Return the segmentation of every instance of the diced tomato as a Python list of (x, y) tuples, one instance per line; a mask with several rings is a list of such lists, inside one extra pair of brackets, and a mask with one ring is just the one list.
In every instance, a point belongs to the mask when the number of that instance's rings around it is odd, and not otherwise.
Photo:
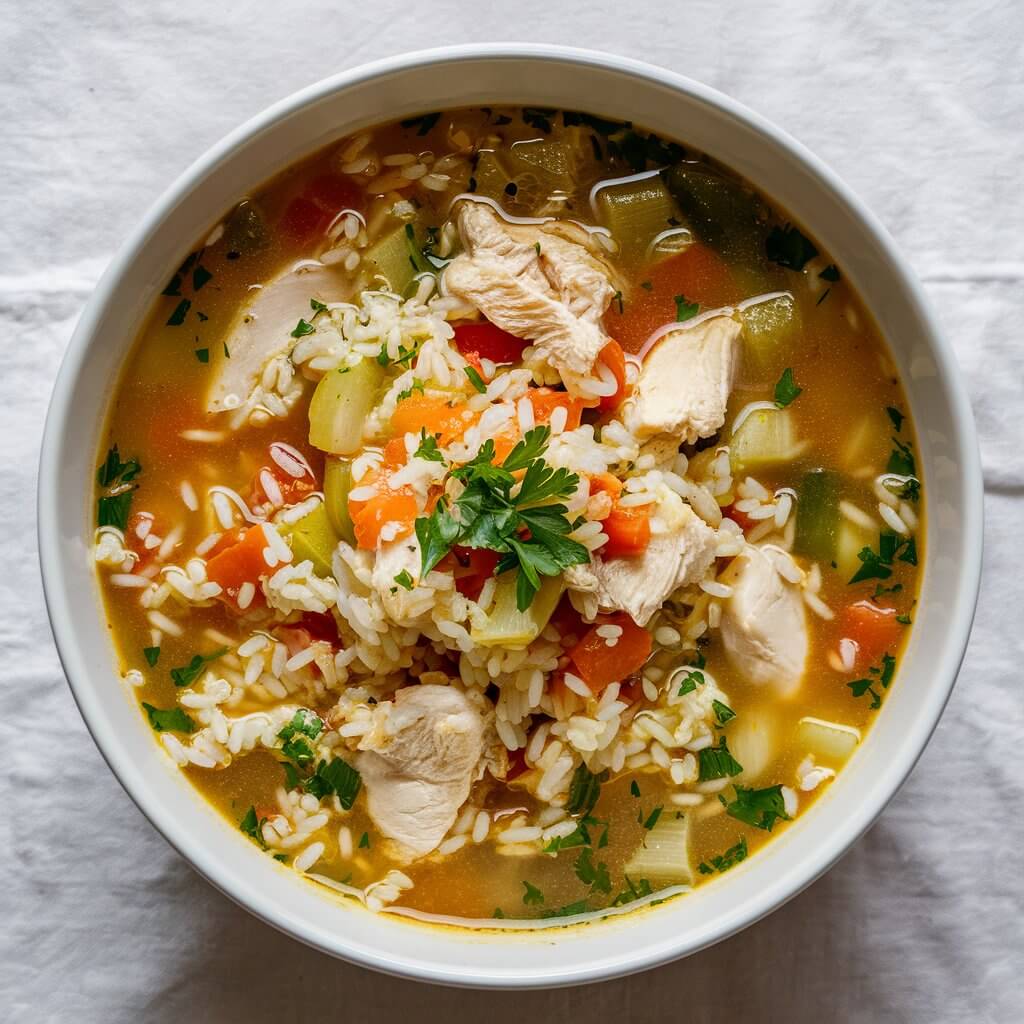
[(329, 613), (304, 612), (300, 620), (300, 626), (308, 632), (314, 640), (328, 642), (335, 646), (339, 638), (337, 623), (333, 616)]
[(298, 196), (288, 204), (279, 223), (279, 229), (283, 235), (293, 243), (300, 244), (308, 242), (319, 233), (325, 229), (331, 217), (330, 213), (309, 199)]
[(392, 416), (391, 425), (397, 434), (402, 435), (410, 432), (418, 434), (424, 429), (430, 435), (437, 436), (439, 444), (445, 446), (462, 437), (466, 430), (480, 417), (468, 409), (464, 403), (454, 403), (442, 397), (414, 394), (399, 402)]
[(525, 757), (525, 753), (521, 748), (508, 752), (508, 766), (505, 778), (506, 783), (511, 782), (523, 774), (529, 769)]
[(627, 679), (622, 682), (619, 693), (619, 699), (629, 705), (633, 704), (644, 697), (641, 674), (637, 672), (630, 675)]
[(262, 525), (257, 524), (246, 529), (237, 542), (223, 549), (208, 561), (206, 569), (208, 579), (220, 585), (222, 589), (221, 599), (238, 609), (238, 592), (247, 581), (257, 587), (256, 594), (260, 595), (258, 581), (272, 571), (263, 554), (267, 546), (266, 535)]
[[(270, 445), (270, 457), (266, 465), (257, 472), (252, 488), (256, 504), (268, 502), (275, 506), (279, 504), (288, 505), (297, 503), (317, 489), (316, 477), (303, 456), (296, 458), (289, 446), (285, 446), (276, 442)], [(292, 468), (293, 472), (286, 471), (274, 457), (274, 448), (279, 448), (278, 457)], [(276, 484), (276, 494), (267, 493), (274, 488)]]
[(602, 524), (603, 531), (608, 535), (608, 541), (601, 549), (601, 557), (631, 557), (641, 554), (647, 547), (651, 537), (649, 510), (645, 507), (631, 507), (623, 508), (616, 504)]
[[(569, 653), (577, 672), (596, 696), (612, 683), (622, 680), (640, 669), (650, 656), (652, 641), (650, 632), (637, 625), (625, 612), (603, 617), (603, 622), (592, 627), (583, 638)], [(613, 644), (598, 632), (600, 625), (617, 625), (622, 631)]]
[(602, 350), (599, 356), (599, 361), (605, 365), (611, 371), (615, 378), (618, 386), (616, 392), (609, 396), (602, 397), (599, 401), (598, 408), (602, 410), (611, 410), (617, 408), (627, 395), (626, 359), (624, 351), (617, 341), (613, 339), (608, 342)]
[(528, 343), (487, 321), (459, 324), (454, 329), (454, 340), (457, 348), (466, 358), (471, 353), (496, 363), (507, 363), (520, 361), (523, 350)]
[[(744, 297), (726, 263), (710, 248), (697, 242), (679, 253), (650, 265), (638, 275), (637, 283), (622, 311), (614, 302), (605, 315), (605, 325), (610, 336), (615, 337), (626, 352), (637, 352), (653, 331), (664, 324), (676, 321), (677, 311), (675, 297), (682, 294), (688, 302), (697, 302), (704, 309), (733, 304)], [(641, 282), (650, 287), (640, 287)]]
[(545, 387), (529, 388), (527, 395), (533, 408), (535, 425), (549, 424), (554, 411), (559, 408), (566, 408), (566, 419), (565, 430), (573, 430), (579, 427), (584, 406), (583, 400), (571, 396), (566, 392)]
[(723, 508), (722, 511), (723, 516), (732, 520), (744, 531), (748, 530), (755, 525), (755, 521), (750, 519), (748, 515), (741, 511), (737, 510), (734, 504)]
[(473, 601), (477, 600), (487, 579), (494, 575), (494, 570), (500, 558), (499, 553), (486, 549), (457, 547), (453, 552), (456, 565), (453, 572), (456, 588), (462, 595)]
[(344, 209), (352, 209), (361, 210), (365, 201), (365, 195), (350, 178), (327, 174), (316, 177), (303, 189), (302, 195), (332, 215)]
[(570, 647), (575, 646), (590, 628), (583, 620), (579, 613), (572, 604), (567, 595), (563, 595), (549, 621), (558, 633), (563, 646)]
[(841, 635), (854, 641), (858, 647), (855, 665), (855, 671), (864, 671), (870, 666), (876, 664), (882, 655), (896, 646), (901, 638), (901, 625), (896, 621), (897, 612), (895, 608), (883, 608), (868, 600), (862, 600), (842, 610), (839, 622)]
[(133, 567), (136, 572), (147, 565), (154, 558), (159, 546), (155, 541), (148, 538), (159, 536), (156, 530), (154, 515), (148, 512), (137, 512), (130, 515), (125, 532), (125, 546), (138, 557)]

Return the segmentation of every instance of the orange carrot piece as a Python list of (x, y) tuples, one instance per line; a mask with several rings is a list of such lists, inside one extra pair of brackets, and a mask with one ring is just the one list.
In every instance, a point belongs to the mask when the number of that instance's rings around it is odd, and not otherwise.
[[(649, 632), (635, 623), (629, 615), (620, 612), (602, 618), (601, 622), (591, 627), (585, 636), (569, 653), (578, 674), (596, 696), (612, 683), (624, 679), (641, 668), (651, 654), (652, 640)], [(619, 626), (623, 632), (612, 643), (598, 632), (601, 625)]]
[(271, 570), (264, 557), (263, 551), (268, 545), (262, 525), (257, 524), (246, 529), (237, 542), (223, 549), (208, 561), (206, 566), (207, 578), (221, 586), (223, 600), (237, 608), (239, 589), (247, 582), (257, 585), (260, 579), (268, 574)]
[(878, 661), (882, 655), (896, 646), (901, 638), (901, 624), (896, 620), (897, 612), (895, 608), (883, 608), (867, 600), (861, 600), (843, 609), (840, 618), (841, 635), (854, 641), (858, 647), (855, 667), (857, 671), (863, 671)]
[(651, 536), (649, 512), (646, 507), (625, 508), (615, 505), (607, 518), (603, 522), (602, 527), (609, 539), (600, 552), (603, 558), (607, 558), (624, 556), (629, 557), (641, 554), (649, 544)]
[(443, 446), (461, 438), (465, 432), (480, 417), (468, 409), (464, 403), (451, 404), (450, 400), (440, 397), (414, 394), (398, 403), (390, 423), (397, 434), (403, 435), (410, 432), (418, 434), (423, 430), (438, 437), (439, 443)]
[(598, 408), (604, 411), (615, 409), (620, 405), (628, 393), (626, 372), (626, 363), (625, 354), (618, 342), (612, 339), (605, 346), (599, 355), (599, 361), (605, 365), (613, 374), (617, 383), (617, 389), (615, 393), (609, 396), (602, 397), (599, 401)]

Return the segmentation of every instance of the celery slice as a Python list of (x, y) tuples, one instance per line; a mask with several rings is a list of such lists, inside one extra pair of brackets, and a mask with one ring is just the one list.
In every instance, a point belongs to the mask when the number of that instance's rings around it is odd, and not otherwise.
[(506, 646), (531, 643), (537, 637), (547, 624), (557, 605), (565, 586), (560, 577), (545, 577), (532, 602), (524, 612), (518, 611), (516, 601), (516, 582), (514, 574), (505, 574), (498, 581), (491, 611), (478, 623), (473, 624), (470, 635), (473, 641), (484, 646), (499, 644)]
[(743, 327), (744, 350), (742, 363), (744, 379), (751, 382), (777, 377), (783, 368), (790, 363), (801, 333), (801, 317), (793, 296), (787, 293), (773, 296), (747, 306), (741, 310), (740, 317)]
[(795, 551), (817, 561), (830, 562), (835, 558), (839, 527), (839, 509), (840, 475), (827, 470), (816, 469), (804, 475), (797, 489)]
[(398, 223), (382, 235), (367, 250), (363, 260), (364, 271), (372, 277), (380, 276), (386, 279), (390, 291), (400, 295), (405, 293), (417, 273), (433, 270), (422, 255), (420, 248), (421, 224), (418, 218)]
[(314, 572), (321, 577), (328, 577), (332, 575), (332, 557), (339, 540), (338, 535), (331, 524), (325, 505), (321, 502), (308, 514), (290, 526), (285, 532), (290, 538), (293, 556), (296, 563), (309, 559), (313, 564)]
[(352, 455), (361, 448), (364, 422), (376, 403), (385, 370), (373, 359), (364, 358), (358, 365), (328, 372), (318, 384), (311, 399), (309, 410), (309, 440), (312, 445), (326, 452), (339, 455)]
[(672, 884), (691, 884), (693, 880), (689, 849), (689, 816), (677, 817), (666, 810), (652, 830), (645, 835), (643, 844), (637, 848), (624, 868), (625, 874), (634, 880), (644, 878), (657, 885)]
[(877, 551), (879, 540), (879, 531), (865, 528), (844, 518), (839, 525), (837, 539), (835, 560), (838, 573), (844, 581), (849, 581), (857, 572), (862, 564), (857, 554), (866, 547)]
[(328, 456), (325, 463), (324, 486), (324, 500), (327, 516), (335, 532), (340, 538), (352, 545), (356, 544), (353, 525), (348, 508), (348, 495), (352, 487), (350, 460)]
[(845, 762), (853, 752), (861, 738), (860, 731), (853, 727), (813, 717), (802, 717), (799, 722), (798, 731), (799, 738), (809, 751), (817, 756), (838, 764)]
[(734, 474), (790, 460), (798, 453), (792, 416), (788, 409), (757, 409), (746, 417), (732, 437), (730, 443), (730, 461)]
[(637, 180), (597, 186), (594, 195), (595, 208), (602, 224), (610, 230), (624, 255), (642, 255), (656, 237), (679, 223), (679, 212), (661, 177), (655, 174)]

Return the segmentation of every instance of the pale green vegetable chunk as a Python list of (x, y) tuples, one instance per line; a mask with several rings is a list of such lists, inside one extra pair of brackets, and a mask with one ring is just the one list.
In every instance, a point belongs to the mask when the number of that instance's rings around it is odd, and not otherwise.
[(804, 717), (800, 719), (798, 729), (799, 739), (811, 753), (834, 763), (843, 763), (852, 754), (861, 738), (859, 730), (853, 727), (813, 717)]
[(391, 291), (397, 294), (403, 294), (418, 273), (433, 269), (422, 255), (419, 246), (419, 223), (417, 219), (399, 223), (382, 235), (365, 253), (362, 264), (364, 273), (385, 278)]
[(758, 381), (777, 376), (789, 362), (799, 343), (802, 327), (802, 323), (798, 308), (792, 296), (787, 293), (768, 298), (742, 309), (739, 315), (743, 325), (743, 376), (745, 380)]
[(313, 563), (314, 573), (325, 578), (332, 574), (332, 558), (339, 539), (329, 519), (325, 505), (321, 502), (312, 511), (292, 525), (286, 533), (290, 538), (295, 563), (309, 560)]
[(624, 869), (625, 874), (632, 878), (647, 878), (653, 885), (691, 884), (693, 880), (689, 849), (689, 816), (678, 817), (666, 810), (654, 827), (646, 835), (643, 843), (634, 853)]
[(489, 613), (479, 624), (474, 623), (470, 634), (473, 641), (484, 646), (528, 644), (536, 638), (547, 624), (557, 605), (565, 586), (560, 577), (545, 577), (531, 604), (522, 613), (517, 609), (515, 576), (506, 576), (498, 580), (493, 604)]
[(841, 522), (838, 530), (835, 560), (840, 577), (849, 581), (863, 565), (857, 554), (866, 547), (877, 550), (879, 535), (877, 530), (867, 529), (844, 518)]
[[(602, 222), (612, 233), (623, 253), (643, 253), (658, 235), (678, 225), (678, 209), (659, 175), (654, 175), (634, 181), (601, 186), (595, 193), (595, 206)], [(685, 238), (692, 241), (692, 236), (686, 233)]]
[(325, 462), (324, 487), (324, 502), (328, 519), (335, 532), (340, 538), (353, 545), (356, 543), (353, 524), (348, 509), (348, 495), (352, 487), (350, 460), (328, 456)]
[(360, 363), (327, 373), (318, 384), (311, 399), (309, 411), (310, 426), (309, 440), (312, 445), (328, 453), (340, 455), (352, 455), (362, 447), (364, 422), (376, 403), (385, 370), (375, 360), (364, 358)]
[(730, 443), (730, 462), (734, 473), (744, 472), (790, 460), (798, 453), (792, 416), (788, 409), (764, 408), (755, 410), (744, 419), (739, 428), (732, 436)]

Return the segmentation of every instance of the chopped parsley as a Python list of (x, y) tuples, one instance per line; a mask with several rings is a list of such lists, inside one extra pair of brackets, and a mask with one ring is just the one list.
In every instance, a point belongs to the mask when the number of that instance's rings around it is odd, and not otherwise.
[(898, 409), (894, 407), (887, 407), (886, 411), (897, 432), (901, 431), (902, 425), (905, 420), (904, 414)]
[(137, 459), (131, 458), (126, 461), (121, 461), (118, 446), (115, 444), (109, 449), (105, 460), (97, 469), (97, 482), (100, 487), (114, 488), (131, 482), (141, 471), (141, 466)]
[[(502, 554), (494, 573), (518, 570), (516, 584), (517, 609), (524, 612), (541, 586), (541, 576), (556, 576), (569, 565), (588, 563), (591, 556), (584, 546), (566, 536), (574, 527), (566, 516), (567, 506), (556, 502), (573, 494), (579, 482), (578, 476), (564, 468), (552, 469), (541, 458), (548, 445), (551, 430), (546, 425), (529, 430), (500, 465), (494, 465), (495, 449), (493, 440), (486, 441), (475, 458), (451, 473), (465, 487), (451, 509), (447, 500), (440, 500), (431, 515), (416, 519), (415, 529), (422, 553), (421, 577), (426, 575), (455, 545), (493, 550)], [(525, 469), (514, 497), (512, 491), (518, 481), (513, 474)]]
[(893, 436), (892, 440), (895, 447), (890, 455), (887, 466), (887, 472), (903, 476), (916, 477), (916, 464), (911, 444), (903, 443)]
[(314, 773), (304, 784), (305, 791), (321, 800), (324, 796), (335, 795), (344, 809), (349, 811), (353, 805), (361, 788), (361, 774), (344, 759), (335, 757), (329, 762), (321, 760), (318, 764)]
[(623, 296), (621, 290), (617, 290), (614, 295), (612, 301), (617, 305), (619, 314), (620, 315), (624, 315), (624, 309)]
[(494, 909), (492, 914), (492, 918), (497, 919), (505, 919), (506, 915), (500, 907)]
[(585, 818), (590, 814), (598, 800), (602, 783), (607, 780), (609, 773), (607, 769), (597, 774), (592, 773), (582, 762), (576, 769), (570, 783), (569, 795), (566, 808), (571, 815), (580, 814)]
[(300, 338), (314, 333), (316, 329), (315, 326), (304, 318), (300, 318), (294, 329), (290, 332), (290, 336), (294, 338)]
[(587, 899), (583, 899), (556, 909), (551, 909), (543, 911), (540, 916), (547, 919), (552, 918), (573, 916), (587, 912), (589, 908)]
[(846, 683), (855, 698), (859, 698), (869, 694), (871, 698), (870, 709), (877, 710), (881, 705), (881, 695), (875, 688), (876, 682), (884, 690), (888, 689), (895, 675), (896, 663), (895, 657), (888, 653), (882, 656), (881, 665), (868, 668), (868, 677)]
[(400, 573), (394, 576), (394, 582), (406, 590), (410, 591), (414, 588), (414, 583), (413, 579), (408, 571), (403, 569)]
[(421, 427), (420, 442), (415, 452), (413, 457), (428, 461), (438, 462), (443, 464), (445, 459), (438, 446), (437, 437), (427, 434), (426, 429)]
[(838, 282), (841, 276), (836, 264), (832, 263), (825, 267), (819, 274), (819, 278), (828, 282), (833, 283)]
[(677, 694), (680, 697), (695, 691), (698, 685), (704, 685), (706, 679), (702, 671), (698, 669), (692, 669), (686, 673), (681, 682)]
[(186, 317), (188, 312), (191, 307), (191, 300), (187, 299), (181, 299), (169, 317), (166, 322), (166, 326), (179, 326), (184, 323)]
[(552, 130), (552, 120), (558, 112), (553, 108), (539, 108), (527, 107), (522, 109), (522, 119), (528, 125), (546, 134), (550, 134)]
[(642, 878), (634, 882), (628, 874), (623, 874), (627, 888), (618, 894), (610, 905), (616, 907), (636, 901), (651, 894), (653, 890), (648, 879)]
[(635, 798), (639, 798), (641, 795), (640, 787), (636, 779), (633, 779), (630, 784), (630, 791), (631, 795)]
[(787, 367), (783, 372), (775, 387), (774, 394), (774, 400), (777, 407), (781, 409), (789, 405), (801, 394), (803, 389), (797, 386), (792, 369)]
[(674, 296), (674, 300), (676, 307), (676, 322), (684, 322), (695, 316), (699, 311), (699, 303), (695, 302), (689, 302), (683, 294)]
[(473, 367), (467, 365), (464, 369), (465, 374), (474, 388), (479, 393), (485, 393), (487, 387), (477, 370)]
[(770, 832), (777, 820), (789, 820), (781, 790), (781, 784), (759, 789), (755, 789), (734, 785), (735, 794), (732, 801), (728, 801), (721, 794), (719, 798), (729, 815), (744, 823)]
[(307, 709), (301, 707), (295, 713), (292, 719), (278, 732), (278, 738), (286, 741), (298, 734), (302, 734), (316, 740), (322, 730), (323, 723), (317, 714)]
[(648, 291), (653, 291), (653, 282), (649, 281), (644, 281), (640, 283), (640, 287), (641, 287)]
[(365, 832), (362, 834), (358, 843), (358, 848), (365, 849), (370, 849), (370, 838), (368, 832), (363, 831)]
[(726, 737), (722, 735), (718, 747), (707, 747), (698, 751), (699, 767), (699, 781), (703, 782), (737, 775), (743, 771), (743, 766), (728, 751)]
[(194, 349), (194, 354), (199, 362), (206, 365), (209, 361), (209, 348)]
[(787, 223), (784, 227), (775, 226), (765, 239), (765, 252), (768, 259), (786, 268), (796, 271), (802, 271), (806, 263), (818, 255), (818, 249), (796, 227)]
[(207, 655), (195, 654), (185, 666), (175, 667), (170, 670), (170, 675), (175, 686), (180, 688), (192, 685), (202, 673), (204, 666), (215, 661), (228, 652), (228, 647), (223, 647)]
[[(575, 830), (567, 836), (554, 838), (545, 845), (543, 852), (554, 854), (564, 849), (596, 845), (598, 849), (604, 848), (608, 841), (608, 823), (594, 818), (588, 815), (580, 819)], [(590, 828), (595, 826), (603, 826), (603, 830), (595, 845), (590, 833)]]
[(731, 709), (728, 705), (716, 699), (713, 699), (712, 706), (718, 726), (723, 726), (736, 717), (736, 712)]
[(540, 890), (527, 881), (523, 880), (522, 884), (524, 887), (524, 893), (522, 897), (522, 902), (526, 905), (541, 905), (544, 901), (544, 895)]
[(311, 297), (310, 300), (310, 306), (315, 318), (316, 314), (328, 311), (328, 305), (316, 299)]
[(701, 862), (698, 866), (698, 871), (703, 874), (708, 875), (712, 874), (716, 871), (722, 873), (746, 859), (748, 852), (746, 837), (741, 837), (738, 843), (726, 850), (723, 854), (710, 857), (708, 862)]
[(258, 819), (254, 805), (250, 807), (239, 823), (240, 830), (247, 835), (262, 848), (266, 850), (267, 846), (262, 833), (262, 827), (267, 818)]
[(612, 886), (606, 862), (601, 861), (594, 863), (591, 847), (586, 847), (581, 851), (574, 864), (575, 874), (583, 884), (591, 887), (591, 891), (610, 894)]
[(145, 710), (151, 726), (157, 732), (174, 731), (186, 733), (193, 733), (196, 728), (195, 722), (184, 710), (177, 706), (171, 709), (159, 709), (148, 703), (143, 702), (142, 706)]
[(303, 768), (312, 763), (316, 756), (315, 751), (302, 735), (293, 735), (283, 743), (281, 750), (285, 757), (294, 762), (299, 768)]
[(194, 291), (198, 291), (213, 278), (213, 274), (201, 265), (197, 265), (194, 269), (192, 275), (192, 283)]
[(160, 654), (160, 646), (151, 646), (149, 647), (143, 648), (143, 654), (147, 664), (151, 667), (155, 667), (158, 661)]
[(659, 805), (654, 808), (643, 822), (643, 828), (649, 831), (654, 829), (663, 811), (663, 806)]
[(398, 355), (393, 361), (388, 353), (386, 344), (384, 344), (376, 357), (378, 364), (384, 367), (391, 365), (396, 365), (408, 367), (419, 351), (420, 344), (417, 344), (408, 349), (399, 344)]
[(97, 503), (97, 523), (98, 527), (113, 526), (123, 532), (127, 527), (133, 494), (130, 489), (113, 496), (101, 496)]
[(417, 391), (421, 394), (424, 394), (425, 382), (418, 378), (414, 378), (412, 383), (409, 388), (405, 389), (398, 394), (397, 399), (400, 402), (411, 397), (413, 392)]
[(100, 487), (118, 492), (101, 496), (97, 500), (97, 527), (112, 526), (122, 531), (126, 530), (135, 486), (131, 484), (141, 471), (141, 464), (134, 458), (122, 461), (116, 444), (109, 449), (106, 458), (97, 469), (97, 482)]
[(400, 122), (402, 128), (417, 128), (416, 134), (420, 137), (426, 136), (432, 130), (439, 120), (441, 116), (440, 112), (432, 112), (404, 120)]
[(872, 579), (886, 580), (891, 576), (894, 559), (917, 566), (917, 557), (916, 544), (913, 537), (901, 538), (894, 533), (886, 532), (880, 535), (878, 553), (869, 547), (865, 547), (856, 555), (862, 564), (849, 583), (853, 584)]

